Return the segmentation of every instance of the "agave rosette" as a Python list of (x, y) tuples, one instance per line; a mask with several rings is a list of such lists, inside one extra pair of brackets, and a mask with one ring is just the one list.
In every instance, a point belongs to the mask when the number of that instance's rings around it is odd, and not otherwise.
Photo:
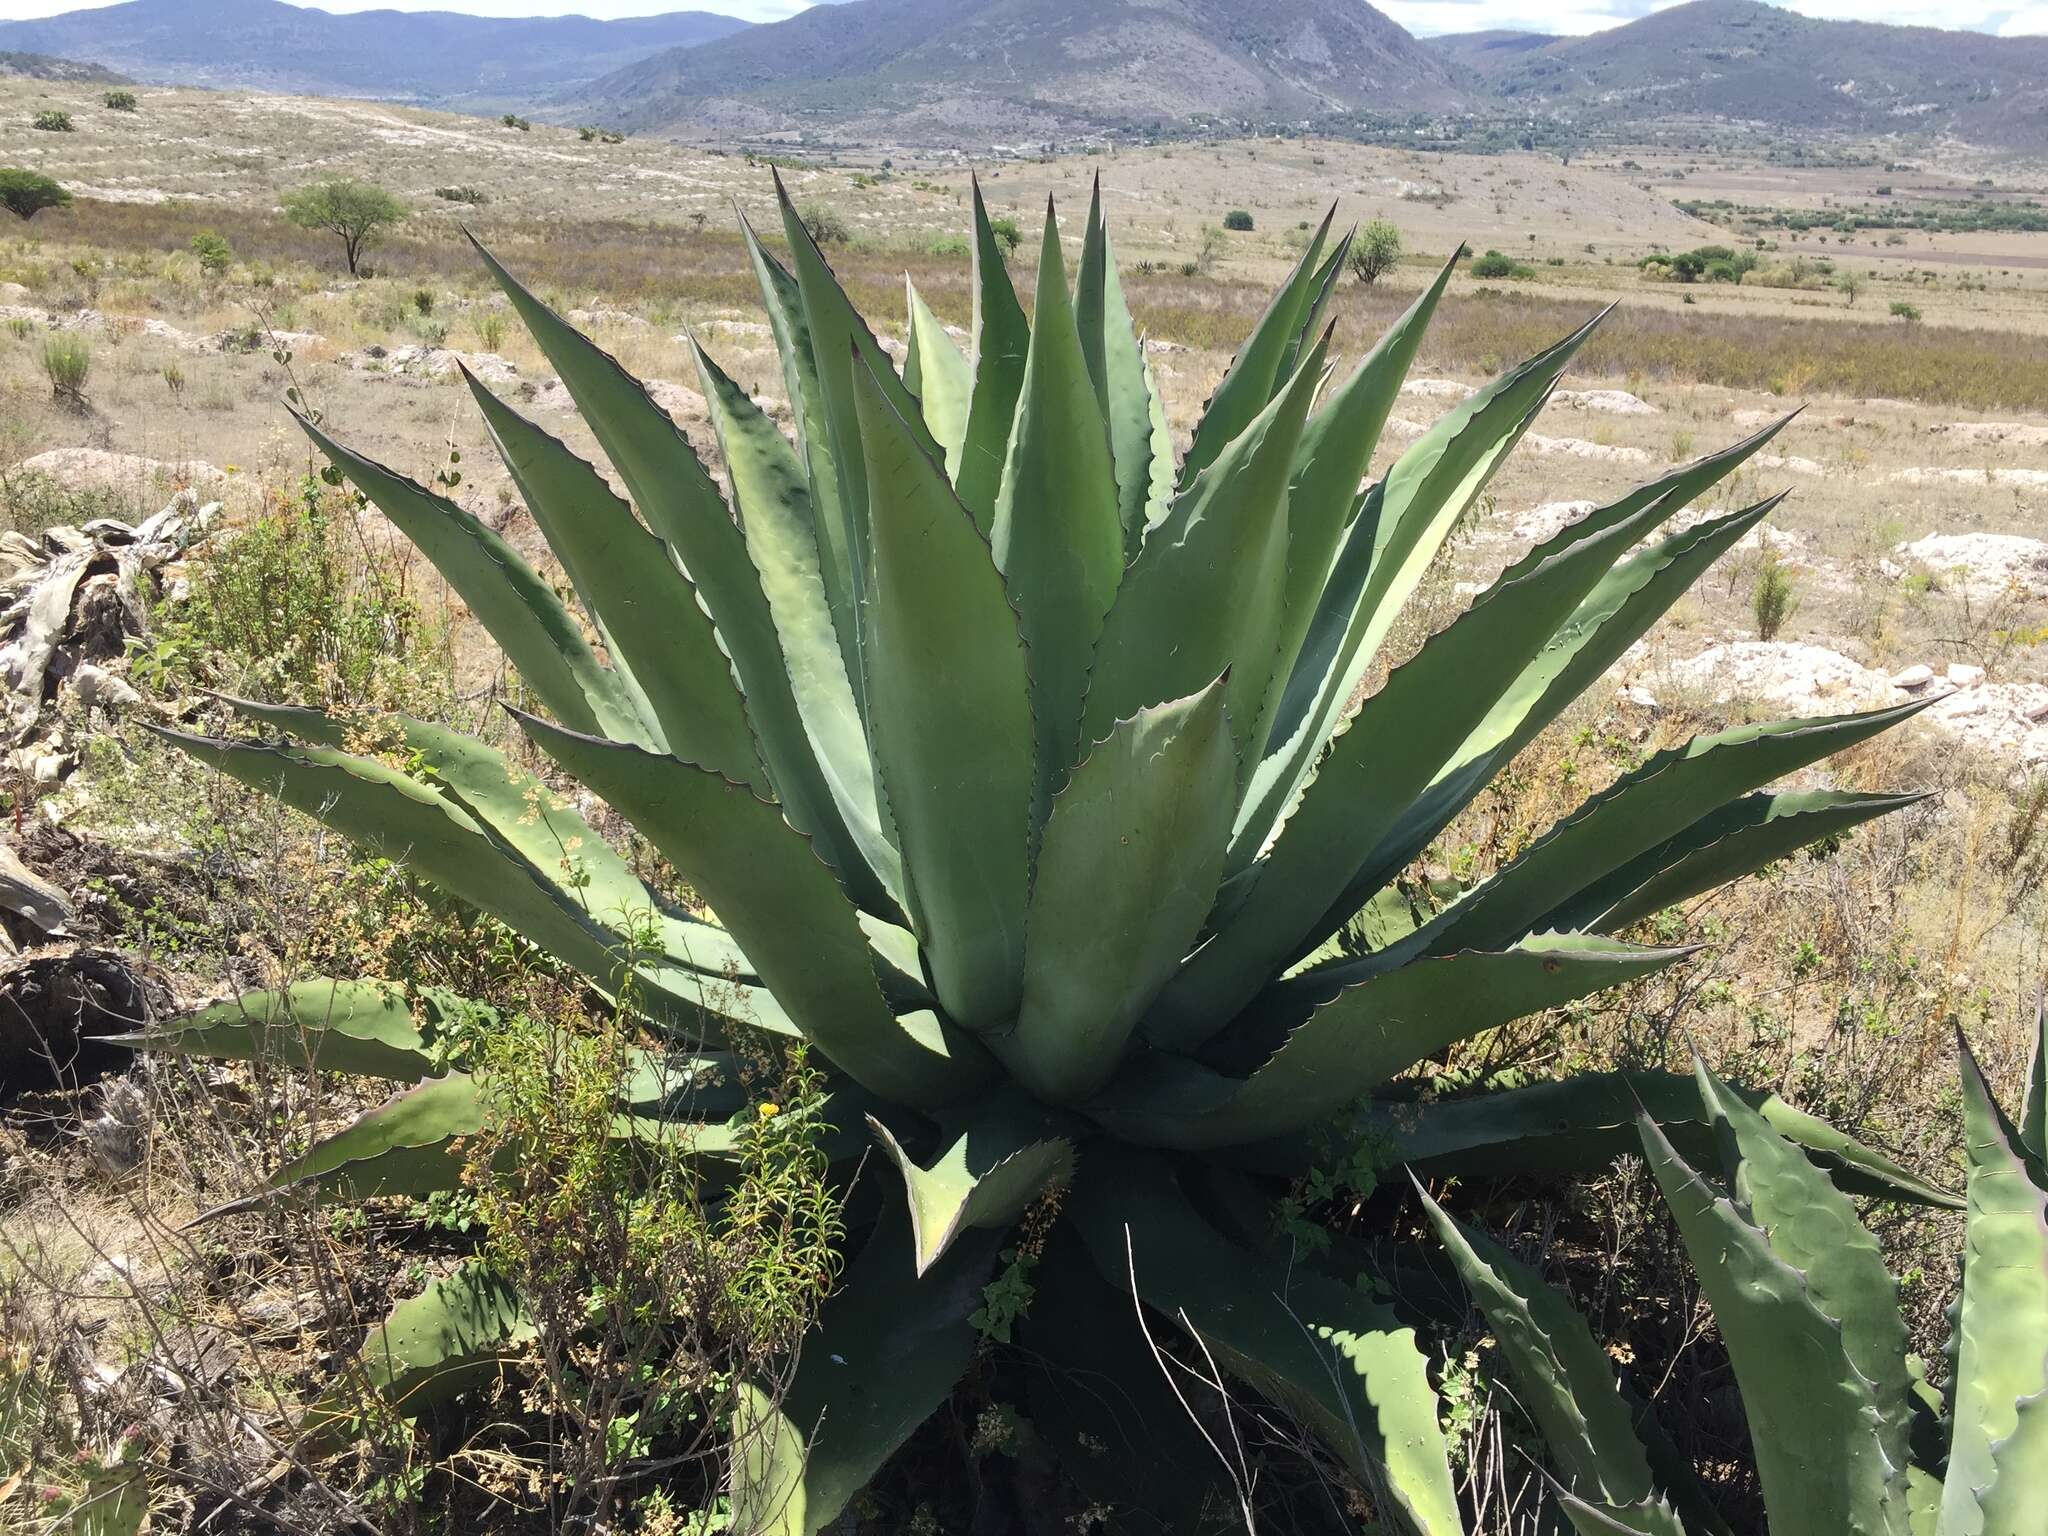
[[(722, 487), (643, 386), (483, 254), (629, 493), (470, 377), (477, 404), (576, 601), (463, 509), (305, 425), (318, 447), (442, 572), (545, 708), (518, 723), (554, 765), (618, 811), (685, 876), (715, 922), (648, 886), (568, 807), (487, 745), (425, 722), (401, 721), (411, 772), (349, 753), (347, 723), (295, 708), (237, 706), (283, 738), (178, 738), (191, 753), (398, 860), (616, 994), (677, 1043), (624, 1123), (729, 1155), (722, 1053), (746, 1031), (804, 1038), (826, 1070), (834, 1152), (884, 1151), (904, 1192), (858, 1247), (783, 1402), (759, 1402), (736, 1473), (739, 1528), (811, 1533), (829, 1521), (952, 1387), (977, 1346), (973, 1315), (1006, 1230), (1050, 1191), (1065, 1190), (1025, 1325), (1050, 1368), (1131, 1361), (1120, 1395), (1048, 1391), (1040, 1415), (1055, 1442), (1165, 1447), (1187, 1431), (1143, 1347), (1132, 1296), (1198, 1335), (1224, 1365), (1316, 1429), (1391, 1517), (1422, 1533), (1460, 1528), (1433, 1388), (1411, 1329), (1346, 1283), (1259, 1252), (1262, 1236), (1217, 1198), (1210, 1169), (1299, 1170), (1313, 1129), (1347, 1107), (1367, 1119), (1390, 1159), (1426, 1169), (1595, 1166), (1631, 1145), (1641, 1103), (1683, 1139), (1711, 1118), (1689, 1078), (1605, 1075), (1439, 1105), (1373, 1095), (1455, 1040), (1671, 966), (1684, 952), (1614, 937), (1637, 919), (1910, 799), (1765, 787), (1897, 722), (1906, 709), (1740, 728), (1655, 755), (1454, 900), (1414, 897), (1395, 882), (1473, 796), (1774, 506), (1774, 499), (1665, 531), (1677, 514), (1766, 444), (1776, 425), (1600, 506), (1531, 551), (1361, 701), (1407, 599), (1596, 325), (1597, 319), (1459, 404), (1367, 483), (1373, 454), (1453, 262), (1339, 382), (1327, 319), (1348, 246), (1325, 221), (1218, 386), (1180, 459), (1118, 279), (1097, 194), (1072, 283), (1049, 208), (1028, 321), (976, 191), (973, 338), (964, 352), (913, 289), (899, 373), (781, 194), (786, 265), (746, 230), (795, 425), (789, 436), (699, 347), (694, 354), (725, 472)], [(462, 1074), (432, 1075), (435, 1000), (358, 984), (327, 983), (196, 1019), (157, 1042), (217, 1054), (322, 1043), (329, 1064), (418, 1083), (276, 1177), (362, 1196), (449, 1187), (481, 1102)], [(1942, 1200), (1895, 1165), (1771, 1099), (1763, 1110), (1856, 1186)], [(1210, 1457), (1165, 1478), (1121, 1468), (1124, 1504), (1184, 1500), (1215, 1480)], [(700, 1093), (657, 1086), (676, 1063)]]

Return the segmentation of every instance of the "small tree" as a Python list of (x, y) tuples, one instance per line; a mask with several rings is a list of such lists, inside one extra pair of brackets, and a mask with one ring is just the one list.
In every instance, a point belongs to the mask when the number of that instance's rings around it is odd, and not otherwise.
[(1782, 562), (1775, 547), (1766, 538), (1763, 544), (1751, 597), (1751, 604), (1759, 638), (1765, 641), (1775, 640), (1786, 622), (1798, 607), (1794, 572)]
[(1010, 216), (1000, 216), (992, 219), (990, 225), (991, 231), (1006, 253), (1014, 253), (1019, 247), (1022, 237), (1021, 227), (1016, 219)]
[(190, 247), (203, 272), (210, 276), (218, 276), (226, 272), (233, 263), (233, 252), (229, 241), (215, 231), (203, 230), (192, 237)]
[(72, 200), (71, 194), (53, 179), (41, 173), (19, 167), (0, 167), (0, 205), (23, 220), (31, 219), (36, 213), (46, 208), (68, 206)]
[(76, 332), (60, 331), (47, 336), (44, 347), (43, 365), (52, 387), (53, 399), (77, 409), (83, 409), (86, 404), (84, 389), (90, 370), (91, 352), (86, 338)]
[(1367, 223), (1359, 232), (1352, 245), (1349, 260), (1352, 272), (1359, 282), (1370, 285), (1392, 268), (1401, 253), (1401, 239), (1397, 227), (1385, 219), (1376, 219)]
[(298, 227), (328, 231), (342, 238), (349, 274), (361, 276), (361, 255), (386, 230), (403, 220), (406, 210), (396, 197), (379, 187), (347, 178), (332, 178), (289, 192), (282, 203), (287, 220)]
[(1250, 232), (1255, 228), (1253, 216), (1249, 211), (1242, 209), (1234, 209), (1227, 212), (1223, 219), (1223, 226), (1225, 230), (1233, 232)]
[(1835, 286), (1844, 293), (1847, 306), (1853, 307), (1864, 282), (1859, 274), (1844, 270), (1835, 277)]
[(1922, 314), (1918, 307), (1908, 301), (1893, 301), (1889, 307), (1889, 314), (1910, 325), (1921, 320)]
[(103, 105), (111, 111), (133, 113), (138, 110), (137, 98), (133, 92), (125, 89), (117, 89), (106, 92), (103, 98)]

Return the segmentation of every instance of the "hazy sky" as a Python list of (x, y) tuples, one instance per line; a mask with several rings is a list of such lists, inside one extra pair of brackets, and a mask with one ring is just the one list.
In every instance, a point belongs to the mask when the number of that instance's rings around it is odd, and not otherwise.
[[(1657, 10), (1674, 0), (1374, 0), (1378, 7), (1418, 35), (1500, 28), (1579, 33), (1595, 31)], [(1811, 16), (1970, 28), (2005, 35), (2048, 34), (2048, 0), (1789, 0), (1789, 8)], [(714, 10), (759, 21), (779, 19), (806, 8), (805, 0), (325, 0), (320, 8), (336, 12), (391, 8), (410, 10), (446, 9), (498, 15), (547, 15), (576, 12), (603, 17), (618, 17), (694, 8)], [(79, 0), (0, 0), (0, 20), (39, 17), (81, 8)]]

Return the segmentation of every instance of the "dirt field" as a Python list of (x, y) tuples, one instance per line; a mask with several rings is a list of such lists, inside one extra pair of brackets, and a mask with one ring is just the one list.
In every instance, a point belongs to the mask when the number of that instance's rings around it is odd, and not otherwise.
[[(1780, 1089), (1946, 1181), (1954, 1176), (1953, 1026), (1965, 1026), (2009, 1099), (2044, 964), (2048, 826), (2048, 234), (1782, 237), (1768, 260), (1802, 265), (1799, 286), (1651, 281), (1639, 258), (1731, 239), (1673, 206), (1681, 197), (1806, 210), (1894, 191), (1966, 198), (1987, 175), (2009, 196), (2042, 184), (2032, 169), (1952, 160), (1917, 171), (1793, 169), (1662, 156), (1456, 158), (1317, 141), (1201, 143), (981, 166), (916, 156), (782, 172), (796, 202), (845, 226), (829, 257), (887, 340), (901, 334), (905, 272), (951, 324), (969, 323), (968, 176), (978, 168), (993, 212), (1018, 222), (1017, 285), (1028, 296), (1038, 219), (1055, 196), (1073, 249), (1092, 178), (1099, 172), (1132, 302), (1175, 428), (1185, 435), (1314, 220), (1388, 218), (1402, 230), (1404, 261), (1374, 286), (1344, 281), (1333, 309), (1345, 371), (1460, 243), (1512, 257), (1526, 275), (1456, 279), (1381, 443), (1377, 472), (1437, 414), (1611, 302), (1620, 306), (1459, 533), (1402, 644), (1450, 620), (1497, 569), (1595, 502), (1803, 408), (1772, 445), (1711, 499), (1716, 510), (1792, 493), (1448, 833), (1431, 855), (1462, 876), (1501, 858), (1645, 753), (1731, 721), (1933, 700), (1921, 720), (1825, 771), (1835, 785), (1928, 790), (1929, 803), (1686, 909), (1669, 939), (1705, 947), (1672, 981), (1464, 1049), (1453, 1070), (1680, 1063), (1694, 1041), (1747, 1081)], [(546, 555), (458, 377), (457, 360), (587, 456), (595, 444), (462, 238), (466, 224), (635, 373), (713, 458), (688, 346), (691, 334), (786, 423), (782, 379), (733, 222), (733, 202), (778, 239), (769, 166), (654, 141), (586, 142), (575, 133), (366, 104), (146, 88), (134, 116), (102, 110), (96, 90), (0, 80), (0, 160), (58, 175), (79, 202), (0, 231), (0, 531), (156, 510), (181, 485), (224, 503), (230, 528), (252, 526), (319, 466), (288, 417), (288, 389), (320, 409), (334, 435), (424, 483), (460, 461), (456, 499), (539, 561)], [(501, 662), (432, 571), (369, 512), (348, 532), (447, 648), (462, 709), (488, 716)], [(276, 212), (286, 190), (337, 173), (379, 181), (414, 210), (358, 280), (343, 274), (339, 241), (290, 227)], [(142, 1249), (118, 1209), (88, 1195), (16, 1205), (0, 1228), (113, 1311), (94, 1256)], [(1948, 1292), (1953, 1233), (1932, 1223), (1886, 1229), (1919, 1333), (1930, 1339)], [(260, 946), (211, 904), (171, 962), (212, 985)], [(49, 348), (75, 339), (87, 350), (81, 402), (53, 394)], [(131, 816), (162, 841), (194, 809), (150, 785)], [(95, 781), (87, 759), (55, 801), (104, 809), (135, 784)], [(278, 858), (279, 928), (303, 940), (313, 929)], [(225, 270), (207, 273), (190, 246), (207, 229), (233, 246)], [(1790, 581), (1782, 616), (1762, 613), (1767, 569)], [(69, 135), (27, 127), (46, 106), (74, 114)], [(1230, 209), (1252, 214), (1251, 233), (1220, 232)], [(1852, 295), (1819, 266), (1864, 277)]]

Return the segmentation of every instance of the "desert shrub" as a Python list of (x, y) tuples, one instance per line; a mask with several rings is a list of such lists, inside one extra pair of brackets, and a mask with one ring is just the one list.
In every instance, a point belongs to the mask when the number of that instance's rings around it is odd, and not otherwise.
[(91, 368), (91, 347), (84, 335), (75, 331), (54, 331), (45, 339), (42, 356), (43, 367), (51, 385), (53, 398), (73, 406), (81, 406), (85, 403), (84, 390)]
[(432, 290), (423, 287), (414, 290), (410, 299), (412, 309), (420, 316), (424, 317), (433, 315), (437, 297)]
[(441, 200), (472, 206), (482, 206), (489, 201), (488, 196), (481, 190), (475, 187), (466, 185), (436, 187), (434, 195)]
[(1766, 641), (1775, 640), (1786, 622), (1797, 609), (1796, 576), (1792, 569), (1783, 562), (1774, 546), (1766, 539), (1762, 546), (1751, 594), (1751, 608), (1759, 638)]
[(1014, 253), (1020, 245), (1022, 238), (1022, 232), (1017, 220), (1009, 216), (997, 216), (990, 220), (990, 231), (1005, 253)]
[(1255, 228), (1253, 216), (1249, 211), (1242, 209), (1232, 209), (1223, 216), (1223, 229), (1233, 232), (1250, 232)]
[(112, 111), (134, 114), (139, 108), (134, 92), (124, 89), (115, 89), (105, 93), (103, 97), (103, 106)]
[(165, 363), (160, 371), (160, 375), (173, 399), (181, 399), (186, 381), (181, 365), (175, 359)]
[(587, 1023), (572, 994), (558, 994), (550, 1007), (523, 1012), (483, 1035), (472, 1068), (482, 1088), (485, 1129), (465, 1147), (465, 1193), (484, 1238), (478, 1256), (522, 1296), (533, 1325), (528, 1403), (545, 1417), (552, 1474), (545, 1495), (553, 1529), (603, 1528), (637, 1473), (679, 1466), (698, 1503), (709, 1505), (722, 1480), (725, 1429), (736, 1409), (739, 1383), (768, 1371), (808, 1326), (839, 1268), (840, 1205), (820, 1143), (821, 1078), (800, 1052), (734, 1061), (728, 1078), (697, 1091), (678, 1080), (675, 1090), (736, 1099), (737, 1177), (714, 1205), (701, 1165), (681, 1137), (616, 1135), (616, 1103), (641, 1066), (628, 1019)]
[(1491, 249), (1473, 260), (1469, 269), (1472, 276), (1484, 279), (1525, 279), (1535, 276), (1533, 268), (1512, 258), (1495, 249)]
[(109, 488), (72, 486), (40, 470), (26, 470), (16, 466), (0, 466), (0, 529), (35, 534), (48, 527), (63, 525), (77, 526), (101, 517), (132, 518), (136, 511), (129, 498)]
[(219, 276), (230, 268), (235, 257), (230, 241), (213, 230), (204, 230), (191, 237), (190, 248), (203, 272), (211, 276)]
[(1922, 312), (1917, 306), (1907, 301), (1895, 300), (1890, 303), (1887, 313), (1907, 324), (1914, 324), (1922, 320)]
[(18, 167), (0, 167), (0, 205), (25, 221), (46, 208), (62, 208), (72, 203), (71, 194), (53, 179), (41, 173)]
[(946, 234), (930, 236), (922, 246), (923, 254), (933, 258), (953, 260), (964, 259), (971, 255), (971, 246), (965, 236)]
[(501, 125), (523, 132), (530, 132), (532, 126), (529, 120), (508, 111), (500, 119)]
[(308, 476), (290, 498), (275, 497), (254, 522), (231, 536), (211, 541), (193, 558), (188, 599), (161, 613), (158, 627), (135, 662), (143, 680), (160, 689), (198, 681), (248, 696), (341, 709), (428, 707), (443, 687), (435, 634), (395, 573), (366, 556), (351, 524), (357, 508), (352, 496)]
[(497, 352), (502, 346), (505, 335), (505, 321), (502, 315), (494, 311), (486, 310), (476, 320), (477, 335), (484, 351)]
[(1397, 227), (1389, 221), (1375, 218), (1362, 227), (1352, 245), (1349, 261), (1352, 272), (1359, 282), (1370, 285), (1390, 270), (1398, 260), (1401, 250), (1401, 238)]
[(814, 203), (806, 206), (801, 215), (804, 226), (819, 246), (843, 245), (853, 237), (850, 227), (838, 212), (826, 205)]
[(43, 131), (70, 133), (74, 131), (74, 124), (70, 114), (61, 110), (50, 109), (37, 112), (32, 120), (32, 128)]

